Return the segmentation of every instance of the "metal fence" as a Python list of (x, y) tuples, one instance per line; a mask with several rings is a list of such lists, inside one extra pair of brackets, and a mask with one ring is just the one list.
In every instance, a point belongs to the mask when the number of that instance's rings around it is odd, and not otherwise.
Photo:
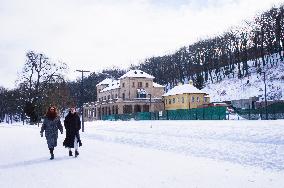
[(112, 120), (110, 121), (123, 120), (125, 121), (130, 120), (222, 120), (226, 119), (226, 107), (220, 106), (216, 106), (218, 107), (199, 108), (193, 109), (187, 109), (171, 110), (156, 112), (143, 112), (127, 114), (122, 114), (106, 115), (101, 118), (104, 120)]
[(279, 119), (284, 119), (284, 103), (275, 103), (270, 105), (265, 108), (265, 107), (257, 109), (234, 109), (235, 113), (236, 113), (242, 117), (249, 120), (264, 119), (268, 119), (272, 120)]

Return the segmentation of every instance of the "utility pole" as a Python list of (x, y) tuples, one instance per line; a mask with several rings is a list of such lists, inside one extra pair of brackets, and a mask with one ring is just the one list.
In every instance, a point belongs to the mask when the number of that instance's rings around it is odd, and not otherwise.
[(152, 118), (152, 116), (151, 113), (152, 115), (151, 110), (151, 104), (152, 100), (151, 102), (152, 94), (148, 94), (150, 97), (150, 104), (149, 108), (150, 116), (150, 121)]
[(266, 82), (266, 73), (265, 72), (260, 72), (265, 75), (264, 76), (265, 92), (265, 108), (266, 116), (266, 120), (268, 120), (268, 116), (267, 107), (267, 95)]
[(81, 108), (82, 114), (81, 112), (82, 116), (82, 132), (84, 132), (84, 113), (83, 106), (84, 102), (83, 104), (83, 98), (84, 94), (83, 93), (83, 81), (84, 75), (82, 75), (86, 72), (90, 72), (91, 71), (81, 70), (76, 70), (77, 72), (81, 72), (82, 73), (81, 88)]

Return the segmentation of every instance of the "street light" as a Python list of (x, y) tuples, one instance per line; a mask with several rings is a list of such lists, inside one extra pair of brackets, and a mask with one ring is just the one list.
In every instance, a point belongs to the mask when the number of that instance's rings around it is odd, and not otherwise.
[(151, 94), (147, 94), (150, 96), (150, 104), (149, 111), (151, 111)]
[(102, 103), (100, 103), (100, 120), (102, 120)]
[(150, 104), (149, 108), (150, 116), (150, 121), (152, 119), (151, 110), (151, 94), (147, 94), (150, 96)]
[(91, 71), (81, 70), (76, 70), (77, 72), (81, 72), (82, 74), (81, 89), (81, 105), (82, 119), (82, 132), (84, 132), (84, 109), (83, 108), (84, 104), (83, 99), (84, 101), (83, 96), (83, 76), (84, 78), (83, 74), (86, 72), (90, 72)]
[(267, 93), (266, 88), (266, 73), (265, 72), (261, 72), (261, 74), (264, 74), (264, 78), (265, 90), (265, 108), (266, 116), (266, 120), (268, 120), (268, 116), (267, 107), (267, 95), (266, 91)]

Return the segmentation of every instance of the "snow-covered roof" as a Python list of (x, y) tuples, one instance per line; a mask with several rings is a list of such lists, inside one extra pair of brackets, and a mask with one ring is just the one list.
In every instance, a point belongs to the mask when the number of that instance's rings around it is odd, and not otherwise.
[(203, 91), (198, 89), (192, 85), (190, 84), (183, 84), (185, 85), (180, 85), (176, 86), (163, 95), (164, 96), (170, 96), (179, 94), (192, 93), (206, 93)]
[(165, 87), (157, 83), (153, 82), (153, 87)]
[(114, 80), (109, 84), (110, 85), (99, 92), (103, 92), (111, 90), (116, 89), (120, 87), (120, 83), (119, 80)]
[(128, 77), (145, 78), (149, 78), (154, 79), (154, 78), (153, 76), (148, 74), (143, 71), (139, 70), (131, 70), (127, 72), (127, 73), (120, 77), (120, 79)]
[(97, 86), (104, 85), (108, 85), (112, 83), (113, 79), (109, 78), (107, 78), (105, 79), (96, 85)]

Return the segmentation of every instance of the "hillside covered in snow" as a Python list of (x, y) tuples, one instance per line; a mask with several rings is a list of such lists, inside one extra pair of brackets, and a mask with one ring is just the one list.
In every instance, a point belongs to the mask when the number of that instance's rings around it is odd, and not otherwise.
[[(265, 91), (264, 74), (259, 72), (265, 72), (266, 76), (267, 92), (267, 100), (284, 100), (284, 63), (279, 56), (279, 54), (273, 54), (273, 55), (265, 57), (266, 61), (266, 65), (262, 67), (255, 67), (254, 65), (255, 61), (249, 61), (248, 62), (249, 70), (250, 74), (246, 77), (240, 78), (231, 76), (223, 78), (220, 82), (214, 81), (211, 83), (207, 82), (205, 88), (202, 89), (207, 92), (210, 96), (212, 102), (226, 101), (242, 99), (247, 99), (250, 97), (260, 97), (260, 101), (264, 101)], [(235, 75), (237, 75), (237, 67), (235, 70)], [(258, 61), (262, 61), (259, 59), (255, 60)]]

